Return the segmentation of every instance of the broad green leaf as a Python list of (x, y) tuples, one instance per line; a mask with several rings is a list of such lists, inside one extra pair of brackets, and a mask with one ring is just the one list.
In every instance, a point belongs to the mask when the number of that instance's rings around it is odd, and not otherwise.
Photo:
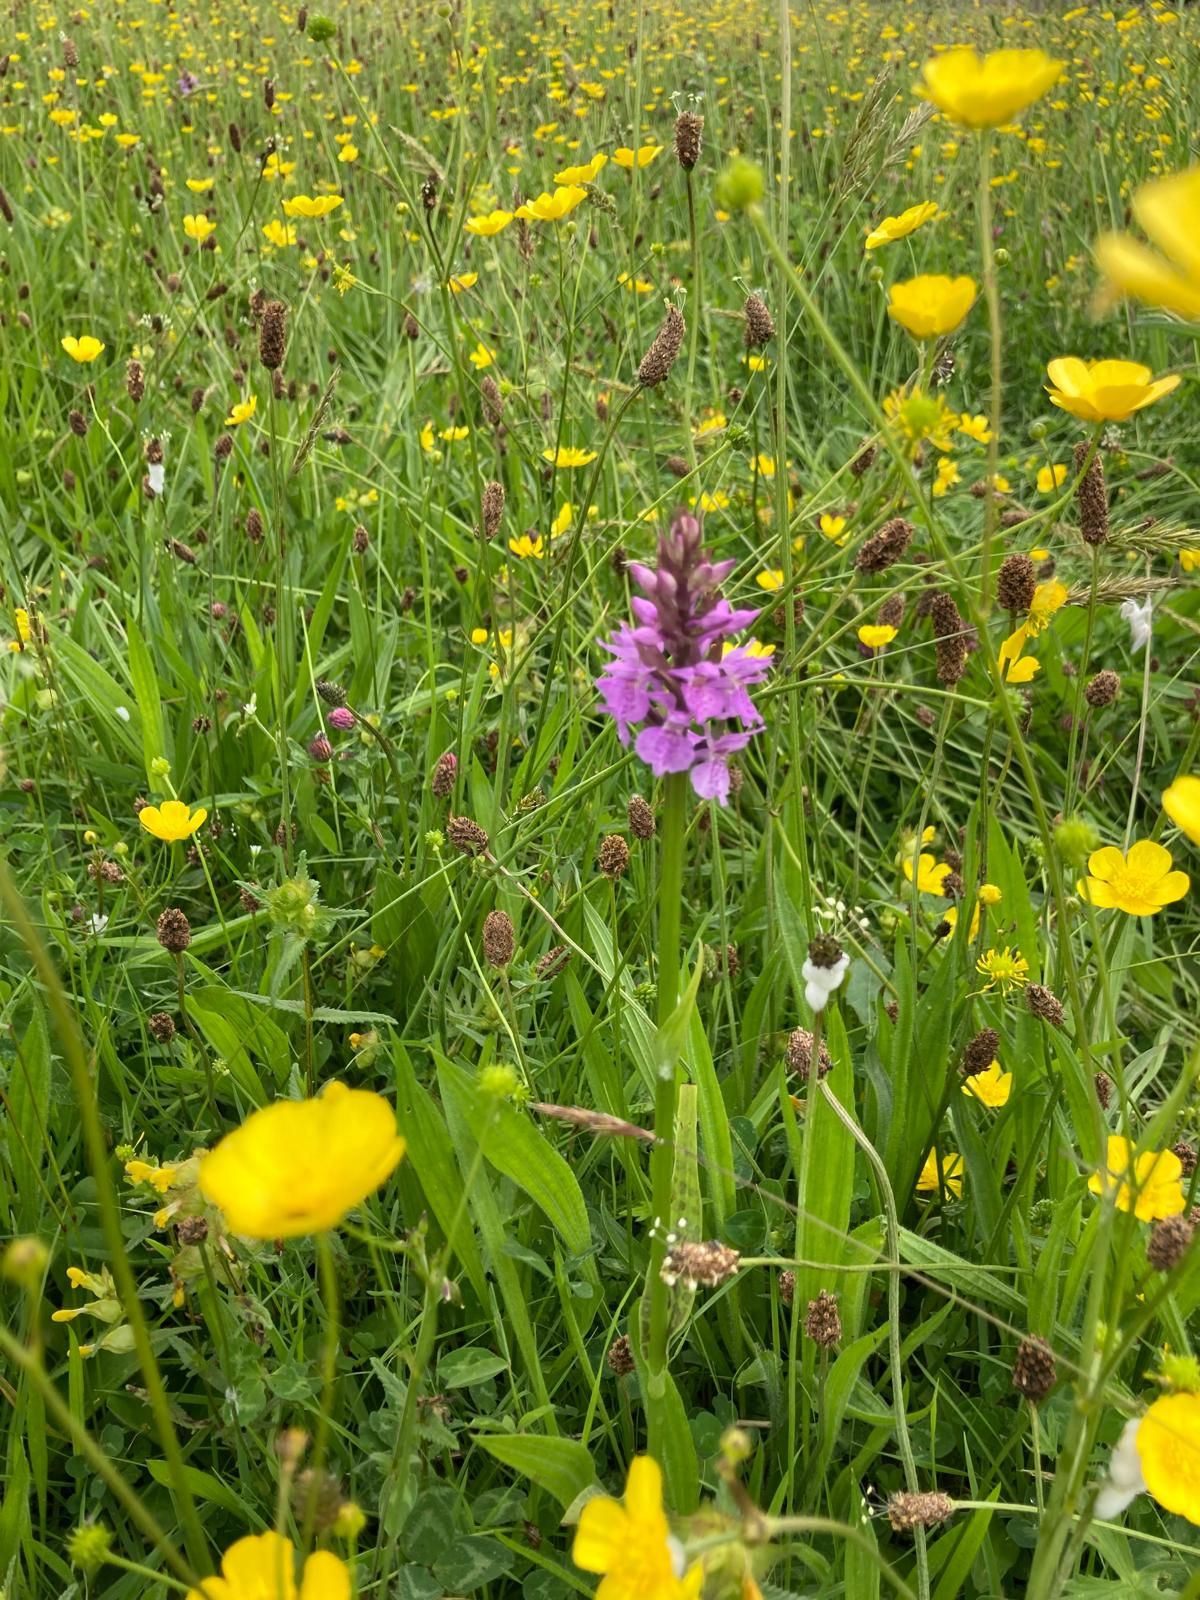
[(474, 1436), (475, 1444), (497, 1460), (521, 1474), (546, 1492), (565, 1510), (597, 1481), (591, 1456), (586, 1446), (574, 1440), (525, 1434), (510, 1435), (479, 1433)]

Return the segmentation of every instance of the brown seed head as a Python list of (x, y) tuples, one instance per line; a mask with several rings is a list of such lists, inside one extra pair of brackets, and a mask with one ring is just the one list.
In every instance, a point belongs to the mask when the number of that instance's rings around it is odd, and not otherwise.
[(487, 850), (489, 841), (487, 832), (473, 820), (465, 816), (455, 816), (448, 819), (446, 827), (447, 836), (452, 844), (463, 854), (474, 856), (479, 855)]
[(497, 909), (489, 912), (484, 921), (482, 935), (482, 944), (485, 957), (492, 966), (503, 969), (511, 963), (515, 950), (515, 932), (510, 916), (505, 911)]
[(903, 621), (906, 607), (905, 597), (903, 593), (898, 591), (886, 599), (878, 609), (876, 619), (878, 624), (898, 628)]
[(273, 372), (282, 366), (286, 350), (286, 329), (287, 309), (283, 302), (271, 299), (264, 307), (259, 332), (259, 358), (263, 367)]
[(1064, 1019), (1064, 1010), (1062, 1004), (1049, 988), (1040, 984), (1029, 984), (1024, 991), (1028, 1009), (1032, 1015), (1052, 1026), (1061, 1026)]
[(957, 683), (966, 672), (967, 658), (965, 632), (961, 616), (953, 599), (948, 593), (940, 592), (933, 596), (930, 606), (930, 617), (937, 642), (936, 661), (936, 675), (939, 682), (948, 687)]
[(622, 877), (629, 867), (630, 855), (628, 844), (621, 835), (613, 834), (603, 839), (598, 850), (597, 865), (601, 873), (612, 880)]
[[(786, 1049), (786, 1058), (790, 1070), (796, 1073), (801, 1081), (807, 1083), (811, 1075), (814, 1035), (807, 1029), (799, 1027), (790, 1032)], [(819, 1047), (817, 1078), (822, 1079), (832, 1070), (833, 1062), (826, 1045), (823, 1040)]]
[(808, 950), (808, 959), (817, 967), (831, 969), (837, 965), (844, 953), (841, 944), (835, 936), (829, 933), (819, 934), (809, 941)]
[(1002, 563), (997, 576), (997, 599), (1001, 608), (1011, 613), (1027, 612), (1032, 603), (1036, 586), (1034, 566), (1030, 557), (1022, 552), (1008, 555)]
[(1164, 1273), (1172, 1271), (1183, 1259), (1187, 1253), (1195, 1233), (1195, 1225), (1188, 1216), (1178, 1215), (1158, 1221), (1151, 1232), (1147, 1247), (1147, 1260), (1155, 1270)]
[(796, 1280), (794, 1270), (786, 1269), (779, 1275), (779, 1290), (781, 1302), (790, 1307), (794, 1301)]
[(436, 760), (430, 783), (431, 791), (436, 799), (445, 799), (452, 795), (455, 786), (457, 770), (457, 758), (453, 751), (446, 751)]
[(1182, 1175), (1189, 1179), (1197, 1168), (1197, 1151), (1194, 1145), (1185, 1140), (1181, 1140), (1173, 1146), (1173, 1152), (1180, 1161), (1183, 1171)]
[(1015, 1356), (1012, 1373), (1012, 1385), (1026, 1398), (1035, 1404), (1041, 1403), (1051, 1392), (1057, 1380), (1056, 1360), (1051, 1346), (1040, 1336), (1030, 1334), (1021, 1341)]
[(502, 419), (504, 403), (500, 389), (494, 378), (489, 374), (482, 379), (480, 386), (481, 402), (485, 418), (491, 427), (497, 427)]
[(630, 830), (635, 838), (645, 841), (653, 837), (656, 830), (655, 814), (650, 804), (641, 795), (632, 795), (627, 804), (627, 819)]
[(87, 436), (89, 425), (88, 420), (82, 412), (73, 408), (68, 414), (68, 421), (71, 432), (76, 436), (82, 438)]
[(180, 908), (168, 907), (161, 912), (156, 925), (156, 937), (161, 946), (173, 954), (178, 954), (186, 950), (191, 940), (191, 931), (188, 919)]
[(500, 529), (504, 515), (506, 495), (503, 485), (499, 481), (493, 480), (486, 483), (481, 500), (481, 518), (484, 537), (490, 540), (494, 538)]
[(690, 172), (695, 166), (700, 154), (704, 121), (704, 117), (685, 110), (677, 116), (674, 131), (675, 150), (679, 165), (685, 170)]
[(624, 1377), (634, 1373), (635, 1364), (628, 1335), (620, 1335), (614, 1340), (607, 1353), (606, 1359), (609, 1369), (618, 1377)]
[(1108, 1110), (1111, 1101), (1112, 1089), (1112, 1079), (1105, 1073), (1101, 1071), (1094, 1074), (1094, 1086), (1097, 1098), (1103, 1110)]
[(676, 306), (669, 305), (656, 337), (640, 363), (637, 372), (637, 383), (644, 388), (652, 388), (661, 385), (668, 377), (679, 354), (686, 330), (684, 318)]
[(752, 293), (747, 296), (743, 307), (744, 327), (744, 344), (747, 349), (761, 348), (774, 336), (775, 328), (772, 316), (764, 301), (759, 295)]
[(890, 1496), (887, 1506), (887, 1516), (893, 1530), (898, 1533), (911, 1532), (918, 1528), (928, 1528), (936, 1526), (945, 1521), (953, 1514), (954, 1506), (949, 1497), (938, 1492), (916, 1493), (897, 1492)]
[(140, 361), (132, 357), (127, 363), (126, 372), (126, 387), (130, 400), (136, 404), (143, 398), (145, 389), (144, 378), (144, 370)]
[(677, 1245), (668, 1251), (660, 1271), (661, 1278), (669, 1287), (681, 1282), (688, 1290), (700, 1287), (717, 1288), (737, 1273), (741, 1258), (738, 1251), (713, 1240), (701, 1243), (685, 1242)]
[(535, 965), (536, 976), (543, 981), (547, 981), (560, 973), (569, 962), (571, 953), (566, 945), (554, 946), (540, 957)]
[(857, 570), (866, 573), (876, 573), (886, 569), (900, 560), (908, 549), (913, 531), (912, 524), (902, 517), (894, 517), (884, 524), (859, 550), (855, 564)]
[(986, 1071), (999, 1052), (1000, 1036), (994, 1029), (985, 1028), (977, 1033), (965, 1048), (960, 1066), (960, 1070), (963, 1076), (970, 1077)]
[(169, 1044), (175, 1036), (176, 1029), (173, 1019), (169, 1013), (159, 1011), (151, 1014), (147, 1020), (147, 1028), (154, 1040), (163, 1044)]
[(1085, 686), (1084, 695), (1087, 704), (1095, 710), (1112, 705), (1120, 693), (1121, 683), (1119, 675), (1110, 669), (1103, 669), (1092, 677)]
[(816, 1299), (809, 1302), (805, 1326), (805, 1331), (810, 1339), (823, 1348), (831, 1348), (840, 1342), (843, 1332), (836, 1293), (821, 1289)]
[(208, 1236), (208, 1221), (202, 1216), (185, 1217), (178, 1223), (177, 1234), (179, 1242), (182, 1246), (196, 1246), (205, 1242)]
[[(1094, 547), (1104, 543), (1109, 539), (1109, 513), (1104, 469), (1101, 456), (1097, 451), (1084, 473), (1076, 493), (1081, 535), (1085, 542)], [(1080, 441), (1074, 448), (1075, 473), (1082, 471), (1091, 447), (1088, 441)]]

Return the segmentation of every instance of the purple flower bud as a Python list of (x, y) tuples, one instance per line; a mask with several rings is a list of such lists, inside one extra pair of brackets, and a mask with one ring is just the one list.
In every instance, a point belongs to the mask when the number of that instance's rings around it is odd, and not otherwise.
[(355, 722), (354, 714), (348, 707), (340, 706), (330, 710), (328, 717), (329, 726), (339, 731), (345, 732), (353, 729)]
[(308, 746), (308, 752), (312, 759), (318, 762), (325, 763), (331, 759), (333, 751), (330, 741), (323, 734), (315, 737)]

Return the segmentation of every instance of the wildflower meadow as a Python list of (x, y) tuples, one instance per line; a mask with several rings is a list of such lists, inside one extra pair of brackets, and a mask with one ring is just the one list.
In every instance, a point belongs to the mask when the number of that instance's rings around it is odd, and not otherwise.
[(1200, 6), (943, 0), (197, 0), (21, 0), (0, 22), (0, 1600), (1167, 1600), (1200, 1599)]

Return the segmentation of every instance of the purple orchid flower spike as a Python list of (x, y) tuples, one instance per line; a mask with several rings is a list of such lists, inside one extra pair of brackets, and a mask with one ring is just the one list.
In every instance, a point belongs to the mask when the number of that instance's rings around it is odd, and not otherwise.
[(714, 562), (702, 548), (700, 521), (680, 510), (659, 545), (656, 568), (632, 562), (627, 569), (641, 593), (630, 600), (635, 626), (622, 625), (603, 646), (613, 657), (597, 680), (604, 711), (614, 718), (621, 743), (628, 746), (638, 725), (633, 747), (655, 774), (688, 773), (695, 794), (725, 803), (731, 785), (727, 757), (744, 747), (763, 724), (748, 691), (769, 672), (770, 658), (726, 641), (756, 620), (757, 610), (734, 609), (718, 590), (735, 565), (733, 561)]

